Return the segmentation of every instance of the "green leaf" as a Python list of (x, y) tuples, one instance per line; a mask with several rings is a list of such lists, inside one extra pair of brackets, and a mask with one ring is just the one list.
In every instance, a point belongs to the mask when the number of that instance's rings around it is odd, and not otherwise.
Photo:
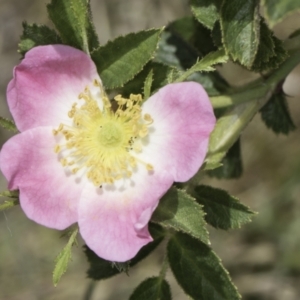
[(153, 29), (145, 31), (141, 31), (137, 33), (131, 33), (125, 36), (121, 36), (114, 40), (99, 48), (92, 53), (92, 58), (96, 65), (101, 78), (106, 89), (121, 87), (135, 76), (146, 64), (153, 56), (158, 44), (159, 39), (162, 29)]
[(172, 67), (176, 67), (179, 70), (184, 70), (190, 67), (196, 63), (199, 58), (203, 56), (196, 48), (191, 46), (190, 42), (188, 41), (174, 30), (173, 31), (172, 22), (162, 33), (158, 48), (155, 55), (155, 61)]
[[(195, 52), (195, 49), (191, 48), (191, 46), (196, 48), (197, 51), (196, 58), (202, 57), (206, 55), (211, 52), (216, 51), (218, 48), (213, 43), (211, 36), (211, 31), (203, 25), (195, 20), (192, 16), (188, 16), (174, 21), (167, 26), (166, 31), (171, 32), (171, 37), (169, 42), (173, 42), (174, 45), (179, 44), (176, 52), (182, 51), (179, 49), (190, 47), (191, 52)], [(182, 41), (182, 38), (185, 42), (183, 47), (179, 46)], [(195, 63), (194, 59), (187, 67), (189, 67)], [(188, 56), (188, 51), (186, 51), (186, 56)]]
[(138, 286), (130, 297), (129, 300), (172, 300), (170, 287), (167, 281), (158, 277), (151, 277), (153, 278), (148, 278), (145, 280)]
[(134, 78), (125, 84), (122, 90), (122, 95), (126, 97), (130, 95), (131, 93), (136, 94), (142, 94), (145, 83), (147, 77), (151, 71), (152, 69), (153, 75), (153, 81), (151, 87), (152, 92), (160, 88), (168, 83), (168, 78), (173, 69), (173, 68), (170, 67), (159, 63), (155, 63), (151, 61), (144, 67), (144, 68), (141, 72), (137, 74)]
[(79, 229), (75, 229), (71, 235), (67, 244), (55, 259), (55, 267), (53, 273), (53, 282), (55, 287), (58, 283), (62, 275), (66, 272), (67, 268), (72, 256), (72, 247), (76, 242), (76, 237)]
[(219, 48), (223, 47), (222, 36), (221, 26), (219, 21), (217, 22), (216, 22), (211, 33), (212, 39), (215, 46)]
[(276, 69), (287, 57), (287, 53), (282, 46), (282, 42), (273, 35), (273, 33), (267, 26), (263, 20), (261, 20), (260, 27), (260, 41), (257, 54), (254, 62), (252, 66), (251, 65), (251, 70), (259, 72), (268, 71), (266, 70)]
[(287, 59), (289, 55), (287, 51), (283, 48), (283, 42), (274, 36), (273, 37), (273, 41), (275, 46), (274, 51), (277, 54), (273, 56), (271, 56), (269, 61), (268, 64), (268, 69), (276, 69)]
[(226, 230), (231, 229), (240, 228), (244, 224), (250, 222), (254, 214), (248, 207), (240, 203), (235, 197), (231, 196), (225, 191), (221, 189), (215, 188), (209, 186), (201, 185), (195, 188), (197, 202), (201, 204), (206, 214), (205, 218), (207, 222), (214, 227)]
[(4, 202), (0, 204), (0, 211), (3, 211), (7, 209), (11, 208), (20, 204), (19, 199), (15, 199), (11, 200), (5, 201)]
[(19, 198), (19, 190), (10, 190), (12, 191), (7, 190), (9, 191), (4, 191), (0, 193), (0, 197), (16, 198)]
[(221, 162), (222, 166), (213, 170), (208, 170), (207, 172), (209, 176), (215, 177), (220, 179), (223, 178), (231, 179), (232, 178), (239, 178), (242, 174), (243, 169), (241, 155), (240, 143), (240, 139), (238, 139), (226, 154), (226, 155), (222, 160)]
[(146, 78), (144, 84), (144, 95), (143, 99), (144, 101), (148, 99), (150, 97), (151, 93), (151, 89), (153, 81), (153, 69), (151, 69)]
[[(159, 47), (156, 53), (155, 61), (172, 67), (176, 67), (175, 71), (173, 71), (173, 75), (168, 82), (169, 83), (175, 82), (178, 77), (178, 70), (184, 70), (191, 67), (198, 62), (199, 57), (203, 56), (196, 48), (196, 44), (194, 48), (183, 38), (179, 35), (173, 32), (172, 28), (168, 31), (164, 31), (162, 34), (161, 39), (159, 43)], [(228, 89), (228, 84), (217, 72), (203, 73), (198, 72), (191, 75), (187, 80), (199, 82), (205, 89), (210, 96), (214, 96), (224, 92)], [(211, 49), (209, 46), (203, 53)], [(197, 24), (201, 25), (200, 23)]]
[(228, 151), (237, 140), (244, 129), (247, 125), (252, 119), (259, 109), (261, 105), (259, 100), (241, 104), (227, 109), (224, 114), (220, 117), (218, 119), (214, 129), (210, 137), (209, 145), (209, 149), (205, 162), (204, 170), (208, 170), (213, 169), (219, 167), (221, 161)]
[(44, 25), (30, 24), (30, 25), (25, 22), (24, 21), (22, 25), (23, 27), (23, 32), (20, 38), (21, 40), (18, 46), (20, 46), (19, 47), (18, 51), (24, 56), (26, 52), (33, 48), (34, 47), (43, 45), (56, 44), (60, 44), (62, 43), (61, 39), (57, 34), (55, 31)]
[(209, 239), (208, 232), (206, 228), (206, 224), (204, 218), (204, 214), (201, 206), (189, 195), (185, 191), (172, 187), (163, 197), (160, 202), (157, 208), (154, 212), (152, 216), (151, 221), (157, 223), (162, 226), (166, 228), (171, 228), (177, 231), (184, 232), (200, 240), (205, 243), (210, 244)]
[(167, 250), (170, 266), (177, 281), (186, 293), (194, 299), (201, 300), (237, 300), (241, 298), (231, 280), (226, 269), (222, 266), (220, 258), (211, 250), (211, 248), (197, 240), (183, 233), (176, 233), (170, 240)]
[(166, 30), (169, 30), (176, 33), (177, 34), (186, 41), (188, 42), (192, 40), (193, 39), (196, 32), (196, 22), (194, 18), (190, 16), (187, 16), (176, 20), (172, 22), (168, 25)]
[(220, 0), (191, 0), (191, 8), (192, 12), (197, 20), (202, 24), (207, 27), (207, 28), (212, 29), (215, 23), (219, 18), (219, 11), (222, 1)]
[(268, 102), (264, 106), (261, 110), (261, 115), (262, 119), (268, 128), (272, 129), (277, 134), (281, 133), (287, 135), (292, 131), (296, 129), (290, 114), (287, 102), (284, 94), (282, 90), (278, 93), (274, 94)]
[(259, 24), (260, 18), (258, 8), (258, 0), (225, 0), (221, 10), (221, 26), (223, 39), (225, 47), (227, 53), (230, 54), (234, 61), (238, 60), (243, 65), (249, 68), (251, 67), (255, 59), (259, 44)]
[(228, 56), (225, 52), (223, 48), (214, 52), (208, 54), (195, 64), (189, 69), (187, 71), (180, 75), (176, 82), (180, 82), (186, 79), (193, 74), (197, 72), (205, 72), (214, 71), (215, 69), (213, 66), (220, 63), (224, 63), (228, 61), (229, 57)]
[(14, 121), (10, 120), (7, 119), (0, 116), (0, 125), (1, 127), (13, 132), (18, 132), (18, 129), (17, 129), (15, 124)]
[(300, 4), (299, 0), (262, 0), (262, 5), (264, 9), (265, 16), (267, 20), (271, 27), (272, 27), (283, 20), (286, 16), (290, 14), (300, 10)]
[[(99, 257), (91, 250), (86, 246), (84, 246), (85, 250), (84, 250), (90, 265), (90, 266), (87, 272), (89, 278), (96, 280), (100, 280), (109, 278), (116, 275), (120, 273), (120, 270), (111, 262), (103, 259)], [(142, 248), (138, 253), (129, 263), (129, 267), (132, 267), (138, 263), (146, 257), (161, 243), (164, 238), (165, 232), (159, 225), (149, 223), (149, 230), (154, 240)]]
[(47, 6), (49, 16), (61, 36), (63, 43), (77, 48), (82, 50), (88, 53), (95, 49), (99, 46), (98, 38), (91, 20), (90, 1), (86, 0), (53, 0)]

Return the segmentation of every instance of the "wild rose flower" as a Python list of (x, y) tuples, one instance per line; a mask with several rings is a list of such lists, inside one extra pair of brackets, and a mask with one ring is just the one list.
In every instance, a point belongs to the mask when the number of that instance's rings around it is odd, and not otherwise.
[(215, 124), (215, 119), (209, 99), (205, 91), (198, 83), (190, 82), (170, 84), (162, 88), (142, 105), (140, 95), (131, 95), (128, 100), (120, 96), (115, 97), (117, 108), (112, 110), (110, 102), (104, 92), (100, 79), (93, 61), (84, 53), (68, 46), (57, 45), (35, 47), (28, 52), (23, 60), (14, 70), (14, 77), (8, 85), (7, 98), (9, 107), (20, 133), (11, 138), (3, 147), (0, 154), (0, 167), (8, 182), (9, 190), (20, 189), (20, 205), (29, 218), (42, 225), (61, 230), (77, 222), (82, 236), (87, 245), (99, 256), (107, 260), (123, 262), (134, 257), (140, 248), (152, 240), (148, 230), (148, 223), (160, 199), (171, 186), (174, 181), (185, 182), (195, 174), (203, 162), (207, 151), (209, 136)]

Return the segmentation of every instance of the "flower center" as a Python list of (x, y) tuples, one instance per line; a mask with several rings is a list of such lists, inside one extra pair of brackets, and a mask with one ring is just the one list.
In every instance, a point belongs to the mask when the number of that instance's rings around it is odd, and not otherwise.
[[(142, 164), (148, 171), (153, 170), (153, 166), (138, 159), (135, 154), (142, 151), (142, 139), (148, 135), (148, 127), (154, 122), (149, 114), (142, 115), (140, 104), (142, 100), (141, 95), (130, 95), (129, 100), (119, 95), (114, 98), (117, 104), (117, 109), (113, 112), (110, 101), (104, 92), (100, 83), (95, 80), (94, 85), (99, 88), (101, 97), (92, 95), (90, 88), (86, 87), (85, 91), (79, 95), (78, 101), (73, 104), (68, 114), (72, 121), (72, 127), (61, 123), (57, 129), (53, 130), (54, 135), (63, 134), (66, 143), (56, 145), (54, 150), (59, 156), (62, 166), (69, 169), (75, 175), (80, 169), (93, 182), (95, 186), (101, 186), (106, 183), (111, 184), (122, 178), (131, 177), (132, 173), (136, 168), (138, 164)], [(101, 107), (101, 99), (104, 107), (100, 109), (98, 102)]]
[(123, 135), (122, 132), (122, 128), (120, 128), (119, 124), (118, 124), (114, 122), (110, 121), (105, 124), (102, 127), (100, 131), (98, 136), (100, 144), (108, 148), (115, 148), (119, 146), (122, 142)]

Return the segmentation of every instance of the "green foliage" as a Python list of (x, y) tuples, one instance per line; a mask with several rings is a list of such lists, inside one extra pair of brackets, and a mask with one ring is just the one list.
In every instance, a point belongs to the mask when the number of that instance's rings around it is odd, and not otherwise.
[(10, 120), (7, 119), (0, 116), (0, 125), (1, 127), (13, 132), (18, 132), (18, 129), (17, 129), (15, 124), (14, 121)]
[(20, 204), (19, 199), (19, 192), (18, 190), (15, 190), (11, 191), (4, 191), (0, 193), (0, 197), (12, 198), (9, 200), (7, 200), (0, 204), (0, 211), (2, 211), (13, 207)]
[(221, 25), (219, 21), (217, 22), (216, 22), (212, 30), (211, 34), (212, 40), (215, 46), (219, 48), (223, 46), (222, 40), (222, 36)]
[(218, 119), (214, 129), (210, 137), (209, 149), (205, 163), (204, 170), (211, 170), (217, 168), (221, 166), (221, 162), (224, 157), (228, 151), (237, 140), (243, 130), (249, 123), (260, 108), (260, 102), (254, 99), (253, 101), (228, 108)]
[(277, 68), (287, 57), (287, 53), (284, 49), (281, 41), (274, 36), (272, 31), (270, 30), (262, 19), (260, 23), (260, 40), (257, 54), (254, 62), (252, 66), (251, 65), (251, 70), (259, 72), (267, 71), (268, 70)]
[(185, 191), (172, 187), (165, 195), (161, 200), (150, 221), (157, 223), (162, 226), (166, 228), (171, 228), (177, 231), (184, 232), (200, 240), (205, 243), (209, 244), (208, 232), (206, 229), (206, 224), (204, 218), (204, 214), (201, 206), (189, 195)]
[[(116, 275), (120, 273), (120, 270), (113, 265), (112, 262), (103, 259), (99, 257), (91, 250), (85, 245), (85, 253), (89, 262), (90, 266), (87, 272), (89, 278), (96, 280), (100, 280), (109, 278)], [(130, 268), (138, 263), (146, 257), (161, 243), (164, 238), (165, 231), (158, 225), (149, 223), (149, 230), (154, 240), (142, 248), (134, 258), (128, 263)]]
[(182, 73), (176, 81), (180, 82), (186, 79), (190, 76), (197, 72), (208, 72), (216, 70), (213, 66), (220, 63), (224, 63), (228, 61), (229, 56), (225, 53), (224, 49), (221, 49), (214, 52), (209, 53), (198, 62), (195, 64), (189, 69), (186, 72)]
[[(194, 65), (199, 61), (199, 57), (203, 57), (203, 54), (213, 49), (211, 41), (207, 43), (208, 39), (201, 41), (205, 44), (211, 45), (201, 54), (197, 49), (201, 45), (195, 45), (195, 47), (191, 47), (190, 43), (185, 38), (180, 36), (173, 28), (171, 23), (166, 31), (163, 32), (160, 40), (158, 49), (155, 56), (155, 61), (175, 68), (179, 70), (185, 70), (192, 67)], [(191, 75), (187, 80), (199, 82), (205, 89), (210, 96), (218, 95), (223, 92), (228, 88), (228, 84), (217, 72), (203, 73), (198, 72)], [(173, 78), (168, 82), (172, 82), (177, 80), (179, 75), (174, 74)], [(204, 34), (200, 27), (200, 36)], [(195, 34), (197, 34), (197, 28), (195, 28)]]
[(225, 0), (221, 9), (221, 26), (224, 45), (227, 53), (232, 57), (234, 61), (238, 61), (248, 68), (250, 69), (255, 59), (259, 44), (259, 24), (260, 18), (258, 8), (258, 0)]
[[(194, 47), (198, 50), (201, 55), (200, 57), (202, 57), (210, 53), (210, 52), (214, 52), (218, 50), (220, 48), (222, 48), (222, 44), (216, 45), (212, 37), (213, 33), (213, 32), (205, 27), (200, 23), (196, 23), (196, 29), (193, 43)], [(219, 25), (219, 22), (214, 23)]]
[(194, 36), (196, 32), (196, 25), (197, 23), (193, 17), (189, 16), (188, 16), (176, 20), (172, 22), (167, 26), (167, 30), (177, 34), (187, 42), (191, 42), (194, 38)]
[(24, 56), (26, 52), (33, 48), (34, 47), (43, 45), (56, 44), (60, 44), (62, 43), (61, 39), (57, 34), (55, 31), (44, 25), (31, 24), (27, 24), (27, 22), (23, 22), (22, 27), (23, 25), (23, 32), (20, 38), (19, 48), (18, 51)]
[(243, 168), (242, 164), (240, 140), (239, 138), (228, 151), (225, 156), (222, 160), (221, 163), (223, 165), (218, 168), (212, 170), (208, 170), (207, 172), (209, 176), (215, 177), (220, 179), (223, 178), (231, 179), (232, 178), (239, 178), (242, 174)]
[(290, 114), (287, 102), (284, 93), (281, 89), (281, 91), (273, 95), (271, 98), (260, 111), (262, 119), (268, 128), (272, 129), (276, 134), (282, 133), (287, 135), (291, 131), (295, 130), (295, 126), (291, 117)]
[(98, 38), (96, 33), (91, 19), (90, 4), (88, 0), (53, 0), (47, 6), (49, 16), (59, 33), (62, 39), (63, 43), (77, 48), (82, 50), (88, 53), (95, 49), (99, 46)]
[(96, 64), (99, 73), (105, 88), (109, 89), (121, 87), (135, 76), (146, 64), (152, 57), (156, 49), (162, 29), (153, 29), (145, 31), (141, 31), (137, 33), (131, 33), (125, 36), (121, 36), (114, 40), (99, 48), (92, 53), (92, 57)]
[[(183, 39), (185, 43), (185, 48), (187, 44), (192, 46), (191, 51), (195, 52), (197, 49), (198, 58), (201, 58), (209, 53), (217, 50), (219, 48), (214, 45), (211, 36), (212, 32), (202, 24), (198, 22), (191, 16), (188, 17), (185, 17), (174, 21), (168, 25), (167, 29), (173, 36), (174, 41), (176, 45), (176, 37), (177, 37), (179, 44), (181, 39)], [(190, 67), (190, 63), (189, 65), (186, 67)]]
[(151, 90), (153, 81), (153, 69), (151, 69), (146, 78), (144, 84), (144, 101), (148, 99), (149, 98), (151, 94)]
[(225, 230), (239, 228), (244, 224), (250, 222), (254, 214), (248, 207), (242, 204), (234, 197), (229, 195), (226, 191), (208, 186), (200, 185), (195, 188), (197, 202), (201, 204), (206, 214), (205, 217), (206, 221), (211, 225), (216, 228), (224, 229)]
[(4, 191), (0, 193), (0, 197), (15, 198), (17, 198), (15, 199), (19, 198), (19, 190), (6, 190), (8, 191)]
[(15, 199), (13, 200), (7, 200), (0, 204), (0, 211), (3, 211), (7, 209), (11, 208), (20, 204), (19, 199)]
[(223, 0), (191, 0), (191, 8), (192, 12), (197, 20), (202, 24), (207, 27), (207, 28), (212, 29), (215, 23), (219, 18), (219, 11), (222, 1)]
[(148, 278), (145, 280), (138, 286), (130, 297), (129, 300), (172, 300), (170, 287), (167, 281), (158, 277), (151, 277), (153, 278)]
[(152, 92), (153, 92), (160, 88), (168, 83), (168, 79), (172, 72), (173, 68), (162, 64), (150, 61), (144, 68), (141, 72), (136, 75), (133, 79), (126, 83), (122, 89), (122, 96), (129, 96), (130, 93), (137, 94), (141, 94), (144, 92), (145, 84), (147, 78), (150, 73), (153, 72), (151, 88)]
[(265, 16), (267, 20), (271, 27), (272, 27), (281, 21), (288, 15), (292, 13), (300, 10), (300, 4), (299, 0), (262, 0), (262, 5), (264, 9)]
[(55, 259), (55, 267), (53, 273), (53, 282), (55, 287), (58, 283), (61, 277), (66, 271), (68, 267), (68, 265), (72, 257), (72, 247), (76, 242), (76, 237), (78, 232), (78, 228), (72, 232), (72, 233), (67, 244)]
[(241, 298), (231, 280), (227, 272), (222, 265), (219, 258), (211, 249), (211, 248), (197, 240), (183, 233), (176, 233), (171, 238), (167, 249), (170, 266), (177, 281), (184, 291), (194, 299), (201, 300), (236, 300)]

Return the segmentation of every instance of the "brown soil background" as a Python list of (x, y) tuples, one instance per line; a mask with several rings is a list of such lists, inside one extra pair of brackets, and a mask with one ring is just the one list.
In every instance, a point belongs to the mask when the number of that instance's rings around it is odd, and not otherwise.
[[(277, 136), (262, 124), (260, 116), (256, 116), (242, 135), (242, 148), (244, 160), (244, 174), (240, 180), (217, 180), (206, 178), (202, 182), (227, 190), (260, 214), (251, 223), (240, 230), (226, 232), (210, 229), (213, 247), (230, 271), (235, 282), (246, 300), (296, 300), (300, 298), (300, 172), (300, 142), (299, 129), (287, 136)], [(55, 289), (52, 282), (53, 261), (66, 242), (59, 232), (42, 227), (26, 219), (19, 207), (0, 214), (0, 299), (11, 300), (52, 300), (83, 299), (90, 282), (85, 273), (88, 267), (85, 257), (81, 250), (82, 241), (79, 241), (79, 248), (74, 248), (72, 264)], [(91, 0), (95, 24), (102, 44), (118, 35), (153, 27), (162, 26), (175, 19), (190, 14), (187, 0)], [(9, 117), (6, 101), (5, 91), (12, 74), (12, 69), (19, 61), (20, 57), (17, 51), (17, 44), (22, 31), (21, 22), (25, 21), (51, 25), (47, 17), (45, 2), (37, 0), (0, 0), (0, 115)], [(162, 260), (163, 244), (158, 251), (130, 271), (130, 276), (122, 274), (110, 280), (97, 283), (92, 300), (120, 300), (127, 299), (131, 292), (144, 278), (157, 275)], [(290, 108), (295, 124), (300, 127), (300, 66), (294, 70), (285, 83), (285, 90), (289, 97)], [(220, 70), (232, 84), (237, 85), (247, 82), (252, 76), (231, 63)], [(275, 28), (276, 35), (283, 39), (300, 26), (300, 14), (295, 14), (290, 16)], [(167, 278), (171, 283), (174, 300), (188, 299), (177, 285), (169, 271)], [(0, 129), (0, 145), (10, 137), (7, 131)], [(6, 190), (6, 181), (0, 173), (0, 190)]]

